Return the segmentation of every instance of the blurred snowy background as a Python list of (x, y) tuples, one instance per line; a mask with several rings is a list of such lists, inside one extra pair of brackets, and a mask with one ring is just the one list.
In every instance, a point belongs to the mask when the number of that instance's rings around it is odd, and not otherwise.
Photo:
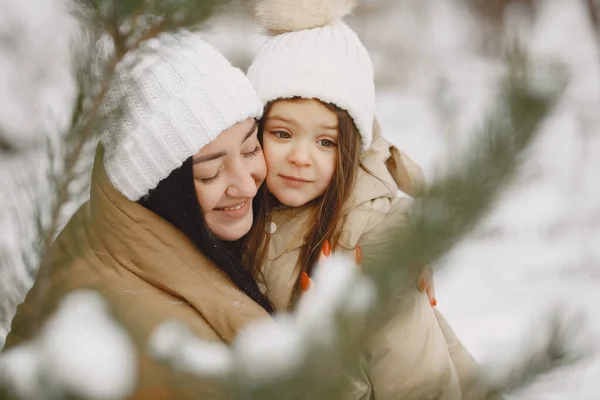
[[(445, 259), (435, 277), (438, 306), (477, 360), (501, 359), (522, 351), (522, 337), (542, 341), (546, 316), (557, 310), (576, 325), (571, 339), (574, 345), (591, 339), (600, 348), (600, 281), (600, 179), (593, 176), (600, 168), (600, 43), (590, 6), (594, 0), (365, 0), (350, 21), (370, 51), (376, 68), (378, 88), (377, 114), (387, 137), (422, 165), (429, 179), (444, 169), (444, 160), (470, 138), (487, 111), (493, 110), (496, 81), (506, 46), (518, 40), (536, 59), (558, 59), (567, 66), (570, 81), (566, 93), (530, 152), (521, 173), (483, 224)], [(43, 201), (46, 144), (70, 123), (69, 110), (76, 92), (70, 66), (69, 39), (78, 33), (77, 23), (67, 15), (64, 0), (0, 0), (0, 348), (17, 305), (22, 299), (36, 274), (21, 257), (32, 248), (34, 208)], [(263, 40), (247, 11), (234, 11), (211, 20), (203, 35), (237, 65), (246, 67)], [(600, 400), (600, 359), (594, 357), (585, 364), (548, 377), (514, 398)]]

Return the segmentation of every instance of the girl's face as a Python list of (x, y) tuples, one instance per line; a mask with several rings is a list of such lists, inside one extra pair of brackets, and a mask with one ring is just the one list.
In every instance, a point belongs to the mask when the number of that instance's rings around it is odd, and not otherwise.
[(278, 100), (272, 104), (265, 118), (263, 137), (263, 146), (268, 172), (266, 181), (268, 189), (282, 204), (293, 207), (301, 206), (323, 195), (330, 184), (336, 168), (338, 153), (338, 122), (337, 115), (315, 99), (296, 99), (294, 100)]
[(264, 179), (266, 175), (266, 167), (261, 148), (257, 135), (257, 124), (254, 119), (250, 118), (245, 121), (238, 123), (218, 136), (216, 140), (202, 148), (200, 152), (193, 156), (193, 174), (196, 193), (208, 227), (213, 234), (221, 240), (232, 241), (240, 239), (250, 230), (253, 222), (252, 201)]

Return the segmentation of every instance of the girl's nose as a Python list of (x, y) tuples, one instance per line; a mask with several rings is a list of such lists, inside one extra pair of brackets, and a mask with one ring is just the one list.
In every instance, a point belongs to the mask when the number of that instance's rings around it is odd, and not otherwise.
[(310, 153), (306, 146), (301, 144), (297, 144), (291, 149), (288, 155), (288, 161), (294, 165), (298, 167), (305, 167), (311, 165), (311, 160)]

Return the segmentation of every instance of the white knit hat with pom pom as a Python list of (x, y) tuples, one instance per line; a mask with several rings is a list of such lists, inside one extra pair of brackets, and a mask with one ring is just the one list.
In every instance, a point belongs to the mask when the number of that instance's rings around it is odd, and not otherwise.
[(256, 7), (256, 15), (260, 23), (271, 35), (258, 53), (248, 71), (248, 76), (263, 102), (299, 97), (308, 99), (315, 98), (327, 103), (332, 103), (347, 111), (352, 118), (361, 135), (363, 151), (370, 147), (372, 140), (372, 128), (374, 119), (375, 97), (374, 79), (372, 62), (366, 49), (357, 36), (341, 19), (356, 7), (356, 0), (258, 0)]

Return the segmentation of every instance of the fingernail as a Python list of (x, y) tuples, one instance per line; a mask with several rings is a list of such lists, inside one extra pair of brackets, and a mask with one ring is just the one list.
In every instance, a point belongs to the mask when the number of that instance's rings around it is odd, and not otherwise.
[(431, 304), (433, 307), (437, 306), (437, 300), (435, 299), (433, 299), (431, 303)]
[(301, 279), (301, 288), (303, 292), (306, 292), (310, 287), (310, 279), (306, 272), (302, 272)]
[(330, 241), (326, 239), (324, 242), (322, 250), (324, 255), (327, 257), (329, 257), (331, 254), (331, 247), (329, 242)]
[(358, 245), (357, 244), (356, 253), (356, 260), (357, 264), (361, 264), (362, 260), (362, 250), (360, 246)]

